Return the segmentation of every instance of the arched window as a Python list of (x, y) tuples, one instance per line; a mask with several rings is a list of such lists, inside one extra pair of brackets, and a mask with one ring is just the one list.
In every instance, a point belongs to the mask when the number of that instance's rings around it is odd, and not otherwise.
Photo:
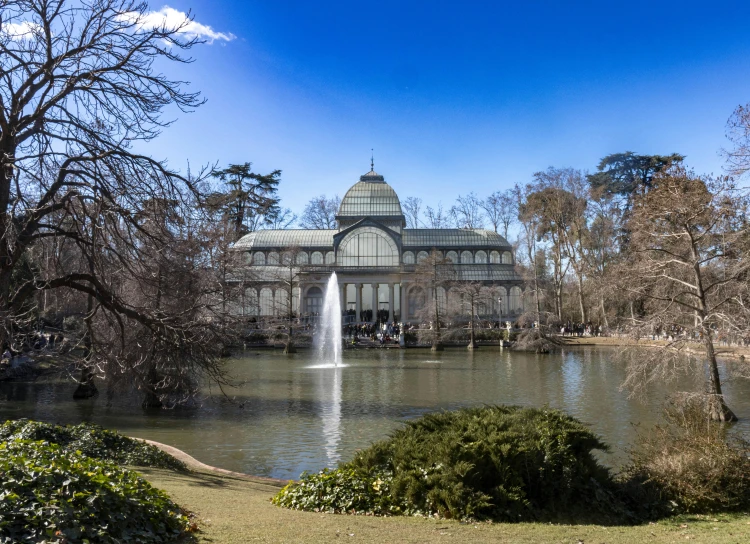
[(259, 303), (257, 291), (255, 287), (245, 288), (244, 305), (244, 315), (249, 316), (257, 316), (259, 311)]
[(502, 264), (512, 264), (512, 256), (511, 252), (507, 251), (505, 251), (502, 256)]
[(426, 300), (425, 293), (420, 287), (416, 287), (411, 289), (408, 293), (408, 310), (407, 314), (408, 318), (412, 318), (416, 317), (417, 312), (424, 307)]
[(350, 267), (395, 267), (399, 265), (398, 249), (393, 239), (378, 228), (372, 227), (362, 227), (347, 235), (340, 244), (337, 258), (341, 266)]
[(268, 287), (263, 287), (260, 292), (260, 315), (265, 316), (270, 316), (274, 314), (274, 306), (273, 293), (272, 289)]
[(415, 260), (414, 253), (410, 251), (407, 251), (403, 253), (403, 263), (406, 264), (415, 264)]
[(475, 263), (480, 264), (486, 264), (487, 262), (487, 255), (485, 251), (480, 250), (476, 252), (475, 257)]
[(278, 265), (279, 263), (279, 256), (278, 252), (273, 251), (268, 254), (267, 261), (266, 261), (268, 265)]
[(520, 287), (515, 286), (510, 289), (509, 304), (509, 313), (514, 314), (519, 314), (523, 313), (522, 291)]
[(472, 264), (473, 262), (473, 257), (471, 252), (469, 251), (463, 251), (461, 254), (461, 264)]
[(296, 264), (304, 265), (308, 264), (309, 260), (309, 258), (307, 252), (301, 251), (296, 256)]
[(312, 315), (320, 315), (322, 311), (323, 295), (321, 288), (315, 286), (308, 288), (305, 298), (305, 313)]
[(498, 295), (499, 303), (498, 301), (499, 307), (499, 312), (501, 315), (505, 315), (508, 313), (507, 298), (507, 292), (505, 288), (501, 286), (498, 286)]
[(322, 265), (323, 263), (323, 254), (320, 252), (316, 251), (312, 253), (311, 258), (311, 264), (316, 265)]
[(437, 296), (438, 309), (441, 314), (446, 313), (447, 297), (446, 290), (442, 287), (437, 287)]
[(275, 315), (286, 316), (289, 310), (288, 307), (288, 292), (284, 289), (277, 289), (274, 297), (276, 309)]
[(325, 258), (325, 264), (330, 265), (334, 264), (335, 262), (335, 255), (333, 251), (330, 251), (326, 253)]
[(265, 265), (266, 263), (265, 254), (261, 252), (256, 252), (254, 253), (253, 254), (253, 265)]
[(490, 252), (490, 263), (493, 264), (500, 264), (501, 262), (501, 256), (499, 252), (494, 250)]
[(452, 262), (453, 263), (458, 263), (458, 256), (457, 252), (453, 251), (448, 251), (446, 254), (446, 258)]
[(429, 256), (428, 252), (424, 251), (420, 251), (417, 255), (417, 263), (419, 263), (423, 261), (429, 257)]

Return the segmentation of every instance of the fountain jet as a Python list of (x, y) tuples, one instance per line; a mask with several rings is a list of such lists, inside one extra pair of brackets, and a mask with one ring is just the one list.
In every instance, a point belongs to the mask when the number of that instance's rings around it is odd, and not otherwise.
[(341, 365), (342, 349), (342, 316), (337, 276), (334, 271), (330, 277), (325, 290), (322, 317), (319, 326), (319, 332), (317, 340), (318, 362), (322, 365), (335, 367)]

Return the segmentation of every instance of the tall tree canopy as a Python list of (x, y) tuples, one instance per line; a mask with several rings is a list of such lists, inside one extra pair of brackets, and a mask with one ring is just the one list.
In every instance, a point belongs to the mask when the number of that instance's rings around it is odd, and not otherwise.
[[(748, 228), (744, 214), (748, 204), (746, 197), (736, 190), (731, 180), (700, 178), (682, 168), (673, 168), (658, 176), (658, 182), (653, 190), (637, 198), (630, 223), (631, 233), (630, 258), (621, 264), (622, 280), (625, 289), (647, 303), (639, 322), (640, 330), (646, 334), (667, 330), (674, 339), (671, 348), (685, 347), (690, 342), (700, 338), (705, 347), (708, 370), (711, 415), (713, 419), (727, 421), (736, 418), (724, 401), (714, 345), (716, 329), (745, 335), (750, 329), (747, 279), (750, 272)], [(639, 383), (655, 378), (673, 377), (674, 369), (691, 372), (683, 357), (674, 358), (662, 351), (655, 357), (639, 357), (631, 374), (631, 380)]]
[(653, 186), (653, 178), (657, 173), (683, 161), (685, 156), (674, 153), (670, 155), (639, 155), (629, 151), (622, 153), (615, 153), (602, 158), (597, 168), (597, 172), (587, 177), (593, 189), (610, 195), (624, 197), (630, 201), (635, 194), (641, 194), (646, 192)]
[[(212, 311), (208, 294), (211, 280), (200, 276), (200, 258), (190, 240), (190, 219), (201, 197), (201, 176), (189, 180), (159, 161), (134, 150), (134, 143), (152, 141), (170, 122), (161, 118), (165, 107), (188, 112), (203, 103), (198, 93), (185, 92), (183, 83), (163, 75), (169, 64), (190, 62), (182, 54), (200, 41), (184, 33), (191, 20), (155, 24), (147, 18), (147, 3), (128, 0), (4, 0), (0, 30), (0, 284), (0, 344), (14, 344), (38, 313), (33, 302), (38, 292), (58, 291), (74, 301), (89, 297), (92, 302), (84, 311), (89, 327), (90, 352), (108, 375), (128, 373), (129, 381), (161, 400), (179, 398), (184, 385), (205, 372), (216, 374), (221, 341), (207, 319)], [(153, 282), (155, 268), (172, 272), (169, 288)], [(143, 222), (159, 208), (164, 220)], [(158, 305), (150, 298), (158, 292), (163, 296)]]
[(320, 195), (319, 197), (315, 197), (309, 201), (300, 217), (299, 223), (302, 228), (309, 229), (335, 229), (337, 226), (336, 216), (341, 204), (341, 199), (337, 195), (331, 198), (329, 198), (324, 195)]
[(277, 192), (281, 171), (275, 170), (268, 174), (260, 174), (252, 171), (252, 163), (248, 162), (241, 164), (230, 164), (227, 168), (213, 172), (213, 176), (221, 180), (226, 185), (226, 190), (215, 193), (210, 197), (214, 206), (220, 209), (234, 226), (234, 236), (236, 241), (247, 233), (255, 230), (262, 224), (273, 225), (277, 220), (281, 212)]

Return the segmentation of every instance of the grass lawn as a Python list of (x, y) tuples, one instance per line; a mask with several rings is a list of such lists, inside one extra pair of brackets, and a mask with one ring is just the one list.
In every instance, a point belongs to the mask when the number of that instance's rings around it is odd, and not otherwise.
[(166, 491), (175, 502), (197, 514), (201, 530), (196, 537), (197, 542), (207, 543), (288, 542), (330, 543), (335, 542), (372, 542), (383, 543), (398, 542), (411, 543), (454, 542), (611, 544), (699, 542), (744, 544), (750, 541), (750, 515), (686, 516), (640, 526), (559, 525), (524, 523), (516, 524), (460, 523), (451, 521), (401, 517), (385, 518), (321, 514), (293, 511), (273, 506), (269, 500), (280, 488), (268, 483), (213, 474), (208, 472), (178, 473), (160, 469), (136, 469), (155, 486)]

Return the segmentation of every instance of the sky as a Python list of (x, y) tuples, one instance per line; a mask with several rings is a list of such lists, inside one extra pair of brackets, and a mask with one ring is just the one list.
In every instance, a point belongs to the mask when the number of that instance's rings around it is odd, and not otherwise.
[[(167, 159), (175, 169), (249, 162), (261, 173), (282, 169), (279, 191), (283, 205), (299, 213), (314, 195), (341, 196), (369, 169), (372, 148), (376, 169), (401, 197), (418, 196), (428, 205), (449, 207), (458, 195), (474, 192), (481, 196), (531, 181), (533, 173), (551, 166), (593, 170), (604, 155), (626, 151), (648, 154), (682, 153), (696, 172), (722, 174), (726, 121), (736, 106), (750, 102), (750, 1), (513, 1), (423, 1), (169, 0), (169, 8), (191, 13), (209, 42), (190, 51), (196, 61), (188, 65), (162, 67), (166, 75), (190, 82), (189, 90), (199, 90), (208, 102), (192, 113), (167, 112), (176, 122), (146, 149), (154, 157)], [(166, 4), (151, 3), (152, 10), (162, 10)]]

